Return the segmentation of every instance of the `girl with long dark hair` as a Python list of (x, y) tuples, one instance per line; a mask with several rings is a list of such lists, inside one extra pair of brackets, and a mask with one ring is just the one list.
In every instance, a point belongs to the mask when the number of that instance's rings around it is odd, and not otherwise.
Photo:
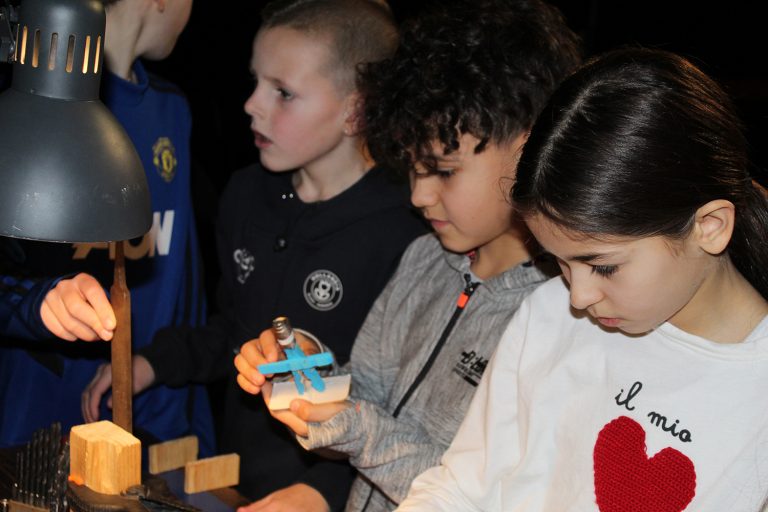
[(684, 58), (657, 50), (623, 49), (593, 60), (563, 83), (539, 117), (525, 146), (513, 191), (513, 202), (542, 247), (556, 258), (564, 275), (540, 287), (523, 305), (508, 327), (464, 422), (441, 465), (419, 476), (399, 510), (601, 511), (758, 511), (768, 488), (768, 282), (768, 204), (763, 190), (749, 177), (746, 139), (728, 98), (717, 84)]

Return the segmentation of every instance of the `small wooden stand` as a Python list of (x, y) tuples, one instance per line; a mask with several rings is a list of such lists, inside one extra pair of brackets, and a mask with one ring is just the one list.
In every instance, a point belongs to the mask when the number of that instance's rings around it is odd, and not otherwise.
[(75, 482), (99, 493), (113, 495), (119, 494), (131, 486), (141, 484), (141, 453), (140, 440), (108, 420), (74, 426), (70, 432), (70, 479)]

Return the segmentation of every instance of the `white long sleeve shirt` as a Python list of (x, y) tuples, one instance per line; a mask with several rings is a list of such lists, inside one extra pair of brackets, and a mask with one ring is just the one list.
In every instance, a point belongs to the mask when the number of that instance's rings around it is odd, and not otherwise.
[(743, 343), (720, 344), (686, 333), (667, 323), (640, 337), (601, 328), (585, 315), (570, 311), (567, 289), (558, 277), (539, 288), (523, 304), (507, 328), (460, 429), (438, 467), (430, 469), (415, 480), (409, 494), (397, 510), (493, 511), (514, 512), (544, 511), (645, 512), (756, 512), (768, 494), (768, 320), (764, 320)]

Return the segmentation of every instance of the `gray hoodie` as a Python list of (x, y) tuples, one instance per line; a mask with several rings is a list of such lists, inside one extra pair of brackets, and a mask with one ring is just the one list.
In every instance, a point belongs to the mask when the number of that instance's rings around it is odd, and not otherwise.
[[(532, 264), (519, 265), (468, 290), (470, 258), (443, 250), (435, 235), (429, 234), (416, 239), (406, 251), (395, 274), (374, 304), (356, 339), (349, 364), (342, 370), (352, 374), (352, 406), (324, 423), (310, 423), (308, 438), (297, 438), (308, 449), (326, 448), (347, 455), (360, 473), (352, 488), (346, 510), (371, 512), (394, 509), (405, 496), (413, 479), (426, 469), (437, 464), (457, 431), (486, 366), (505, 328), (522, 300), (548, 277)], [(461, 296), (465, 296), (465, 307), (458, 307)]]

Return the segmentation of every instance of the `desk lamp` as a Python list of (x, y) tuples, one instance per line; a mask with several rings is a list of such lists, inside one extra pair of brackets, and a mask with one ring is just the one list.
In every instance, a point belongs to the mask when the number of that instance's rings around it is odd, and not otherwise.
[(99, 88), (103, 66), (103, 53), (106, 16), (101, 0), (23, 0), (17, 11), (8, 0), (0, 0), (0, 60), (14, 63), (10, 89), (0, 94), (0, 236), (62, 242), (116, 241), (115, 278), (111, 293), (117, 324), (112, 345), (114, 422), (129, 432), (132, 428), (131, 407), (130, 303), (125, 280), (123, 241), (140, 236), (148, 231), (152, 222), (149, 191), (141, 161), (127, 134), (99, 98)]

